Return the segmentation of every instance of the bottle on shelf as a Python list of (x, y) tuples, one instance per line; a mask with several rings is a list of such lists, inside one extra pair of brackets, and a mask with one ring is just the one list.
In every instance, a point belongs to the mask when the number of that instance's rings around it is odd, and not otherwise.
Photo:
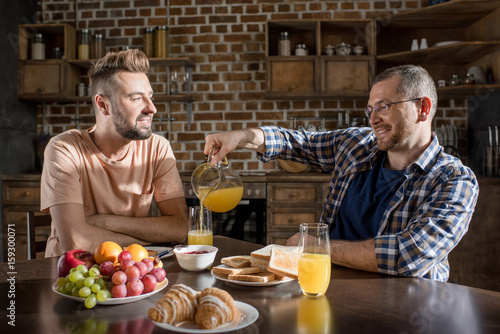
[(38, 33), (33, 37), (32, 44), (32, 49), (31, 58), (34, 60), (41, 60), (45, 59), (45, 45), (42, 34)]
[(82, 29), (78, 34), (78, 59), (82, 60), (86, 60), (90, 58), (90, 30), (88, 29)]

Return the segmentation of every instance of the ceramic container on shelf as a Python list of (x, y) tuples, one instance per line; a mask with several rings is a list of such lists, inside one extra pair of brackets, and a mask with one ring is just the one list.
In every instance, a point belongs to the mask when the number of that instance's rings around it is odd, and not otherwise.
[(351, 47), (349, 44), (342, 42), (342, 43), (337, 45), (335, 50), (338, 55), (346, 56), (350, 54), (351, 52)]
[(476, 80), (476, 83), (479, 84), (486, 84), (487, 82), (485, 73), (482, 67), (480, 66), (471, 66), (468, 71), (467, 73), (470, 74), (472, 74)]
[(365, 49), (363, 46), (357, 45), (354, 47), (353, 48), (353, 53), (356, 55), (362, 55), (364, 53)]
[(328, 46), (324, 47), (324, 54), (327, 55), (334, 55), (335, 51), (333, 46), (331, 45), (326, 45)]

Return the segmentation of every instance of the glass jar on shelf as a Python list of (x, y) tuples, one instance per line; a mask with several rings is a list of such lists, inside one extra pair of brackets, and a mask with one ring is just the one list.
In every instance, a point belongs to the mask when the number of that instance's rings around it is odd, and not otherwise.
[(95, 34), (94, 36), (92, 52), (92, 58), (95, 59), (99, 59), (105, 56), (106, 53), (105, 42), (104, 38), (102, 34)]
[(143, 50), (147, 57), (149, 58), (153, 58), (154, 56), (155, 51), (154, 46), (154, 29), (152, 28), (145, 28), (143, 31)]
[(309, 54), (309, 50), (307, 46), (304, 44), (298, 44), (296, 47), (295, 51), (295, 55), (298, 56), (307, 56)]
[(460, 77), (456, 74), (455, 73), (449, 81), (449, 86), (458, 86), (462, 84), (462, 81)]
[(155, 32), (155, 57), (160, 58), (167, 58), (168, 56), (168, 33), (169, 29), (168, 26), (157, 26)]
[(281, 56), (290, 56), (291, 54), (291, 49), (290, 40), (288, 32), (284, 31), (286, 32), (281, 32), (278, 38), (278, 55)]
[(34, 60), (41, 60), (45, 59), (45, 45), (42, 34), (40, 33), (36, 33), (38, 34), (35, 34), (32, 40), (31, 58)]
[(83, 29), (79, 31), (78, 36), (78, 59), (82, 60), (86, 60), (90, 58), (91, 53), (90, 52), (90, 40), (91, 38), (89, 29)]

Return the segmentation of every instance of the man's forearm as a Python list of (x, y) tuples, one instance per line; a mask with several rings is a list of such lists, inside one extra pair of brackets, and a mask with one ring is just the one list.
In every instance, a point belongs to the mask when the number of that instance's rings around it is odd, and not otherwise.
[(378, 272), (378, 270), (375, 252), (375, 239), (367, 239), (369, 240), (357, 241), (331, 240), (330, 243), (332, 263), (351, 268), (361, 270), (373, 272)]
[(142, 240), (153, 243), (158, 243), (172, 241), (182, 242), (183, 231), (176, 231), (175, 224), (170, 224), (169, 220), (177, 219), (172, 216), (148, 217), (136, 217), (120, 216), (104, 214), (99, 214), (97, 215), (87, 216), (86, 219), (89, 224), (95, 226), (114, 232), (124, 234)]

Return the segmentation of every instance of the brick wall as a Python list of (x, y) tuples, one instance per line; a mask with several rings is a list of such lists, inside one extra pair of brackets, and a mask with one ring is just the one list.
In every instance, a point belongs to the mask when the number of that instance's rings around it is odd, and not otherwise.
[[(205, 135), (212, 132), (238, 129), (263, 125), (276, 125), (292, 127), (291, 117), (326, 117), (326, 129), (337, 128), (336, 115), (340, 112), (350, 111), (352, 117), (363, 117), (363, 111), (366, 101), (356, 100), (321, 101), (282, 101), (265, 99), (265, 21), (270, 19), (367, 18), (426, 6), (428, 0), (346, 0), (342, 1), (286, 0), (117, 0), (39, 0), (38, 23), (68, 23), (80, 29), (89, 28), (91, 32), (104, 34), (108, 50), (127, 45), (134, 47), (142, 47), (142, 28), (168, 24), (170, 28), (170, 57), (188, 56), (196, 63), (193, 72), (193, 87), (194, 97), (191, 130), (187, 128), (186, 103), (156, 103), (158, 113), (157, 118), (167, 118), (168, 114), (175, 118), (171, 123), (170, 139), (177, 158), (179, 171), (191, 171), (204, 160), (203, 151)], [(56, 134), (71, 128), (87, 128), (94, 123), (90, 104), (47, 104), (38, 106), (39, 130)], [(465, 138), (467, 123), (465, 101), (442, 101), (439, 106), (434, 125), (452, 122), (459, 128), (460, 138)], [(234, 169), (249, 171), (262, 171), (279, 170), (276, 163), (263, 164), (257, 161), (253, 152), (237, 151), (228, 156)], [(165, 91), (166, 68), (155, 68), (151, 76), (153, 87), (157, 92)], [(155, 131), (166, 131), (167, 123), (155, 121)], [(298, 121), (294, 126), (314, 124), (317, 128), (322, 121)]]

